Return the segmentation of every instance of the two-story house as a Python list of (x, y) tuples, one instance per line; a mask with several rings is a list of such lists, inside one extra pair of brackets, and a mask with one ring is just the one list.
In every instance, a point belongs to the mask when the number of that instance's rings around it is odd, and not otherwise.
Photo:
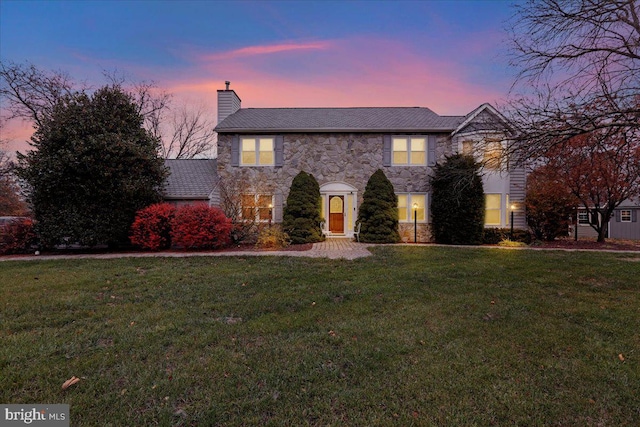
[[(483, 180), (486, 197), (486, 226), (508, 228), (513, 212), (514, 226), (525, 228), (524, 211), (525, 169), (509, 169), (502, 159), (501, 152), (509, 136), (508, 125), (505, 118), (489, 104), (484, 104), (465, 116), (441, 116), (424, 107), (315, 108), (241, 108), (241, 99), (227, 84), (226, 89), (218, 91), (218, 158), (217, 164), (220, 183), (243, 182), (242, 197), (246, 204), (245, 215), (257, 215), (260, 220), (282, 221), (282, 212), (293, 178), (302, 170), (313, 175), (320, 184), (324, 233), (329, 236), (353, 237), (359, 207), (368, 180), (377, 169), (382, 169), (393, 185), (397, 195), (401, 237), (406, 241), (413, 241), (415, 222), (417, 226), (418, 241), (430, 241), (430, 177), (435, 164), (454, 152), (474, 152), (484, 164)], [(475, 149), (480, 146), (484, 147), (480, 153)]]

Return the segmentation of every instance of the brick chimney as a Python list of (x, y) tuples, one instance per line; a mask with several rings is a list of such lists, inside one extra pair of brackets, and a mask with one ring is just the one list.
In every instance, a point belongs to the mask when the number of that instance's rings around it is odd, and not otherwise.
[(225, 90), (217, 90), (218, 102), (218, 124), (230, 115), (238, 111), (241, 107), (241, 101), (233, 89), (229, 89), (230, 81), (225, 81)]

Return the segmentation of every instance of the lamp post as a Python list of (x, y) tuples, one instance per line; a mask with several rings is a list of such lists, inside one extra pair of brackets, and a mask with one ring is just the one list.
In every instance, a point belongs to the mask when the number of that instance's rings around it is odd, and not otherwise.
[(269, 228), (271, 228), (272, 219), (272, 215), (273, 205), (271, 202), (268, 207), (269, 207)]
[(417, 203), (413, 203), (414, 217), (414, 243), (417, 243), (417, 213), (418, 205)]
[(510, 207), (510, 240), (513, 240), (514, 230), (514, 212), (516, 208), (516, 205), (514, 204), (513, 203)]

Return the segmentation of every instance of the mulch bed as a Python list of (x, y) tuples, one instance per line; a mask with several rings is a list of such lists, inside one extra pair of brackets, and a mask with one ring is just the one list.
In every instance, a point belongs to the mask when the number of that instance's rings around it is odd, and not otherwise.
[(581, 249), (604, 250), (633, 251), (640, 251), (640, 241), (634, 240), (627, 240), (607, 239), (604, 243), (600, 243), (593, 239), (580, 239), (577, 241), (568, 238), (566, 239), (560, 239), (550, 242), (541, 242), (538, 247), (547, 248), (570, 249)]

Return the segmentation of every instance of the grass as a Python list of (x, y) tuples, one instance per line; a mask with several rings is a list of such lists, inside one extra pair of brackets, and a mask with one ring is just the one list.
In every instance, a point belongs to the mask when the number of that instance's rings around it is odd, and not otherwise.
[[(173, 259), (68, 260), (0, 263), (0, 403), (69, 403), (73, 426), (167, 425), (274, 426), (323, 425), (369, 426), (374, 425), (579, 425), (637, 425), (640, 415), (640, 262), (631, 262), (632, 254), (550, 252), (422, 247), (379, 247), (371, 258), (352, 261), (278, 257), (212, 257)], [(75, 375), (82, 381), (63, 391), (62, 383)]]

